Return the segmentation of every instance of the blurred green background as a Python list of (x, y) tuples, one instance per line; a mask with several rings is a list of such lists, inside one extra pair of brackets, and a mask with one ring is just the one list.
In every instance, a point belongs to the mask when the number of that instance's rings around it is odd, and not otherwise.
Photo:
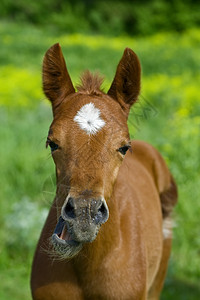
[(200, 232), (199, 217), (200, 209), (199, 194), (200, 178), (199, 174), (200, 168), (199, 138), (200, 134), (200, 101), (199, 97), (200, 75), (200, 4), (196, 1), (170, 1), (164, 0), (138, 1), (101, 1), (49, 0), (37, 1), (17, 0), (1, 0), (0, 5), (0, 116), (1, 123), (0, 134), (0, 179), (0, 299), (27, 300), (31, 299), (29, 285), (31, 262), (38, 237), (55, 192), (54, 166), (49, 151), (45, 149), (45, 141), (52, 115), (50, 106), (42, 94), (41, 81), (41, 66), (44, 53), (54, 42), (59, 42), (63, 49), (69, 71), (74, 83), (78, 83), (80, 73), (85, 69), (98, 70), (105, 75), (104, 89), (108, 89), (115, 72), (116, 67), (125, 47), (130, 47), (137, 53), (141, 61), (143, 71), (142, 78), (142, 90), (139, 103), (132, 109), (129, 120), (130, 133), (133, 138), (146, 140), (158, 148), (166, 160), (178, 184), (179, 190), (179, 201), (174, 214), (175, 223), (173, 245), (167, 278), (161, 299), (174, 299), (179, 300), (200, 299)]

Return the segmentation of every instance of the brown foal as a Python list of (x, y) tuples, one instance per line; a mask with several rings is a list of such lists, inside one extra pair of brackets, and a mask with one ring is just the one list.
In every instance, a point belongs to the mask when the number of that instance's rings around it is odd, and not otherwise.
[(102, 78), (87, 71), (82, 78), (82, 84), (75, 89), (68, 73), (63, 55), (59, 44), (54, 44), (45, 55), (43, 65), (43, 85), (44, 93), (51, 102), (54, 116), (47, 138), (47, 145), (51, 148), (52, 156), (56, 166), (57, 188), (56, 195), (40, 237), (33, 262), (31, 284), (33, 299), (38, 300), (79, 300), (83, 299), (100, 300), (122, 300), (159, 299), (166, 273), (171, 246), (171, 219), (170, 215), (177, 200), (177, 192), (175, 183), (164, 161), (158, 152), (149, 144), (139, 141), (130, 141), (127, 123), (129, 111), (131, 107), (137, 99), (140, 91), (140, 76), (141, 70), (140, 63), (135, 53), (130, 49), (125, 49), (123, 56), (118, 65), (114, 79), (107, 94), (101, 90)]

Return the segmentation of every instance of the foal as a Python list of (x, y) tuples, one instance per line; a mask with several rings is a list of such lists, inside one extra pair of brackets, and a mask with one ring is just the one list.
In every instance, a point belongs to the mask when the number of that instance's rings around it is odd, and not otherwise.
[[(82, 83), (76, 92), (68, 73), (63, 55), (59, 44), (54, 44), (45, 55), (43, 65), (43, 87), (45, 95), (51, 101), (54, 119), (50, 127), (47, 139), (47, 145), (51, 148), (52, 156), (56, 166), (57, 186), (56, 196), (41, 234), (33, 262), (31, 283), (33, 299), (38, 300), (83, 300), (123, 300), (158, 299), (162, 288), (167, 268), (171, 245), (171, 223), (170, 214), (177, 200), (176, 186), (164, 161), (160, 155), (152, 146), (140, 141), (130, 141), (127, 124), (128, 115), (130, 108), (138, 98), (140, 87), (140, 76), (141, 70), (139, 61), (135, 53), (130, 49), (126, 48), (117, 68), (113, 82), (107, 94), (101, 90), (102, 79), (87, 71), (82, 78)], [(51, 248), (56, 256), (52, 258), (44, 249)]]

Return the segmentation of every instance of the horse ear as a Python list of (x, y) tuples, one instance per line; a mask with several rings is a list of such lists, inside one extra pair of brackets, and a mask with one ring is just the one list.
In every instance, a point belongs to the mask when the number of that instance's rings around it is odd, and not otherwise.
[(126, 48), (122, 57), (117, 67), (116, 73), (114, 79), (110, 88), (107, 94), (116, 100), (117, 100), (125, 111), (129, 112), (129, 110), (131, 106), (137, 99), (139, 95), (140, 90), (140, 86), (141, 68), (139, 60), (137, 56), (131, 49), (127, 48)]
[(43, 90), (48, 99), (52, 102), (53, 112), (65, 98), (68, 95), (75, 92), (73, 85), (68, 72), (62, 52), (60, 45), (57, 43), (50, 48), (46, 53), (44, 57), (43, 64), (42, 76), (43, 82)]

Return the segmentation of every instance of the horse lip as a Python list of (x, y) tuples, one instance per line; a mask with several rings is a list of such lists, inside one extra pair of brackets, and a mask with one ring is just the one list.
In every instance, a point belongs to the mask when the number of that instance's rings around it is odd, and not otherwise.
[[(63, 216), (60, 216), (57, 224), (55, 228), (54, 232), (52, 236), (52, 239), (53, 241), (63, 245), (67, 245), (66, 244), (74, 246), (78, 246), (80, 243), (72, 239), (67, 240), (60, 238), (60, 237), (65, 226), (67, 227), (66, 221), (61, 217)], [(68, 231), (68, 233), (70, 236), (71, 238), (71, 236)]]
[(60, 216), (57, 224), (55, 228), (54, 233), (55, 234), (59, 236), (61, 234), (65, 224), (64, 218), (63, 220), (62, 216)]
[(59, 237), (55, 232), (52, 236), (52, 240), (57, 243), (61, 244), (65, 246), (65, 245), (76, 246), (80, 245), (80, 243), (76, 241), (72, 240), (69, 240), (67, 241), (60, 238)]

